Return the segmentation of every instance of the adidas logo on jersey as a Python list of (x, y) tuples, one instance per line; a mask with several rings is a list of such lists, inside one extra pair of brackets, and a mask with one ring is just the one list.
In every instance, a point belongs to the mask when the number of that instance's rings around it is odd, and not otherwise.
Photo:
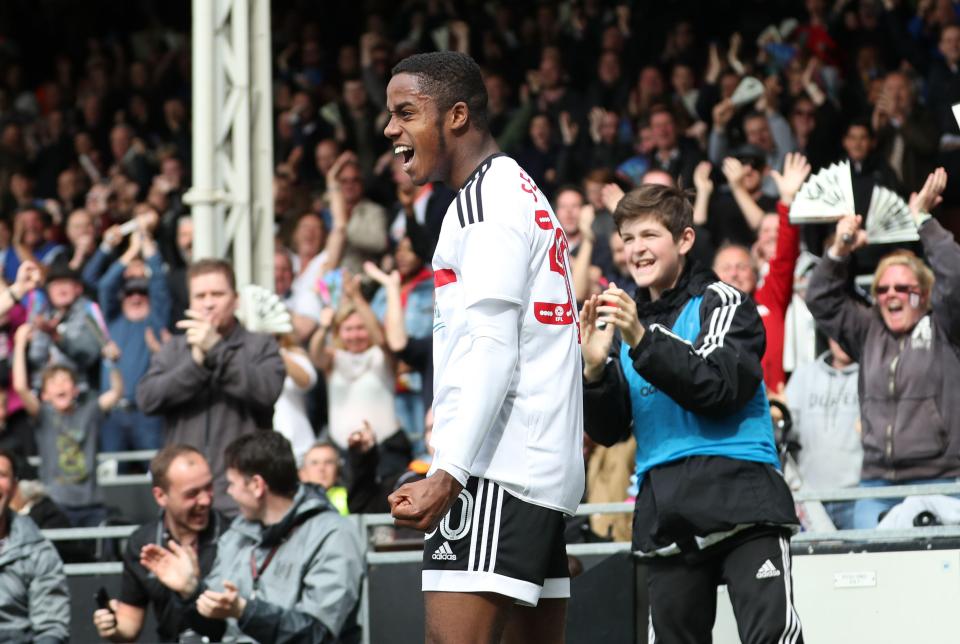
[(768, 558), (759, 569), (756, 574), (756, 579), (761, 579), (777, 577), (781, 575), (781, 573)]
[(457, 558), (450, 547), (449, 542), (445, 541), (432, 555), (432, 559), (437, 560), (446, 560), (455, 561)]

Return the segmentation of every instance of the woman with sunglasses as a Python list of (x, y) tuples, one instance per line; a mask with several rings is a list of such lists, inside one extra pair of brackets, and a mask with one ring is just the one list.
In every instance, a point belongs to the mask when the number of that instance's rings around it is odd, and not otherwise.
[[(871, 487), (903, 484), (953, 482), (960, 476), (960, 396), (955, 395), (960, 376), (960, 245), (928, 212), (939, 203), (948, 178), (942, 167), (930, 174), (920, 192), (912, 195), (909, 203), (929, 267), (909, 251), (896, 251), (881, 259), (871, 284), (875, 304), (869, 308), (852, 298), (846, 288), (848, 259), (851, 253), (869, 242), (860, 216), (846, 216), (837, 223), (835, 240), (809, 281), (807, 304), (818, 324), (860, 365), (859, 393), (864, 454), (860, 486)], [(900, 501), (892, 499), (865, 499), (856, 502), (853, 520), (854, 528), (875, 528), (879, 515)]]

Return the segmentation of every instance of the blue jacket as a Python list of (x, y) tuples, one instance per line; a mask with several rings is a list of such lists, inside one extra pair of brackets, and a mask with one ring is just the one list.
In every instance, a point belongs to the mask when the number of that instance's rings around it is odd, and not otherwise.
[[(124, 282), (123, 275), (126, 266), (119, 261), (115, 261), (99, 279), (98, 288), (98, 299), (111, 338), (122, 350), (117, 364), (124, 381), (124, 399), (135, 401), (137, 384), (149, 368), (151, 355), (145, 339), (145, 331), (150, 328), (157, 340), (170, 321), (171, 299), (160, 255), (157, 253), (145, 260), (150, 272), (148, 283), (148, 295), (150, 303), (150, 312), (144, 320), (134, 322), (123, 317), (119, 292)], [(110, 388), (109, 367), (104, 361), (101, 368), (101, 390), (105, 391)]]
[[(632, 412), (633, 432), (637, 440), (636, 461), (636, 473), (639, 480), (650, 468), (690, 456), (717, 456), (768, 463), (779, 468), (779, 460), (774, 444), (768, 405), (762, 382), (754, 388), (755, 392), (745, 405), (733, 413), (719, 417), (700, 414), (685, 408), (642, 376), (632, 365), (629, 345), (621, 345), (620, 364), (629, 392)], [(685, 342), (690, 348), (702, 333), (700, 315), (705, 297), (701, 295), (689, 300), (670, 330), (672, 334), (668, 335), (656, 327), (651, 333), (661, 333), (672, 342)]]

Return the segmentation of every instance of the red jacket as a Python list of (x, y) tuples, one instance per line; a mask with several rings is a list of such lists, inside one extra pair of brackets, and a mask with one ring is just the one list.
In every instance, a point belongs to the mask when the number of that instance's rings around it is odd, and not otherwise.
[(780, 384), (785, 383), (786, 377), (783, 367), (785, 320), (787, 308), (791, 301), (793, 293), (794, 270), (799, 254), (799, 228), (790, 223), (788, 217), (789, 207), (778, 201), (777, 208), (779, 216), (779, 229), (775, 254), (769, 265), (769, 270), (762, 286), (755, 291), (753, 296), (763, 323), (766, 334), (766, 349), (761, 362), (767, 391), (776, 392)]

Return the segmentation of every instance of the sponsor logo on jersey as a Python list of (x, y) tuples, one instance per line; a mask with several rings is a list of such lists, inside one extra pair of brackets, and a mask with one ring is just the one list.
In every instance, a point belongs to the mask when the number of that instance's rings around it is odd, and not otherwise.
[(568, 304), (564, 304), (547, 302), (534, 302), (534, 313), (537, 320), (543, 324), (558, 325), (567, 325), (573, 323), (573, 318), (572, 309)]
[(539, 227), (544, 230), (553, 230), (553, 224), (548, 211), (546, 210), (539, 209), (535, 211), (535, 220)]

